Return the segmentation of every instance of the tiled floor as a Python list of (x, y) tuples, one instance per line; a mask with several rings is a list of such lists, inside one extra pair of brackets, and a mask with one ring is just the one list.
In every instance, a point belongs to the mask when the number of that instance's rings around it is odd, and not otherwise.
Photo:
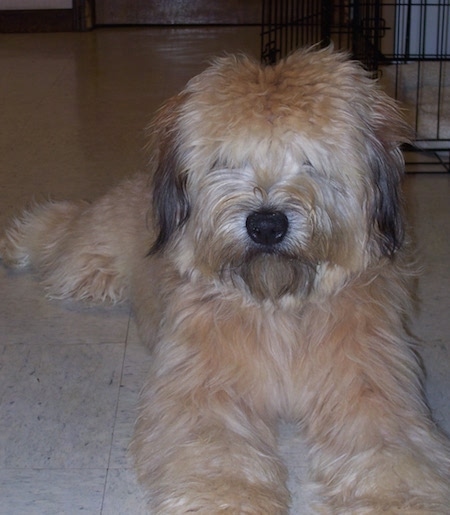
[[(98, 308), (46, 301), (34, 276), (0, 270), (0, 515), (73, 514), (82, 511), (91, 514), (141, 514), (141, 496), (125, 453), (132, 432), (137, 396), (146, 371), (147, 351), (139, 344), (128, 307)], [(160, 102), (180, 89), (187, 80), (203, 68), (208, 58), (221, 52), (245, 50), (257, 54), (259, 42), (257, 28), (155, 29), (106, 29), (84, 34), (0, 35), (0, 225), (31, 198), (49, 194), (57, 198), (93, 198), (118, 179), (143, 166), (144, 126)], [(406, 187), (410, 217), (423, 258), (424, 272), (417, 289), (423, 305), (413, 321), (413, 330), (424, 342), (424, 357), (429, 374), (428, 385), (430, 400), (437, 420), (450, 432), (450, 175), (408, 175)], [(293, 497), (292, 515), (302, 513), (301, 477), (303, 472), (302, 447), (289, 427), (284, 427), (281, 448), (290, 468)]]

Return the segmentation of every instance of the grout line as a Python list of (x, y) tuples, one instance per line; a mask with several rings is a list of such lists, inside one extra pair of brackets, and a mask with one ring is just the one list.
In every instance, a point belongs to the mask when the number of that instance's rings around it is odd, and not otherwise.
[(110, 471), (111, 459), (116, 428), (118, 412), (119, 408), (120, 397), (120, 393), (122, 386), (126, 354), (128, 338), (130, 329), (131, 315), (131, 306), (130, 308), (128, 318), (127, 328), (123, 344), (123, 348), (122, 361), (120, 372), (119, 382), (116, 400), (116, 405), (114, 413), (114, 421), (112, 430), (111, 435), (105, 478), (104, 486), (103, 490), (101, 503), (100, 514), (103, 514), (104, 505), (107, 492), (108, 482), (110, 475)]

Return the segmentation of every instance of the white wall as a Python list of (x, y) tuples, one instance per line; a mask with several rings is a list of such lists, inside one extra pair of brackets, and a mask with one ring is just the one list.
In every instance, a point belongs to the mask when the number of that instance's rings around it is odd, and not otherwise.
[(29, 10), (52, 9), (68, 9), (72, 8), (72, 0), (0, 0), (0, 10)]
[[(397, 6), (397, 18), (398, 24), (397, 29), (396, 54), (402, 55), (407, 54), (424, 57), (448, 56), (450, 53), (450, 5), (444, 1), (439, 2), (432, 0), (412, 0), (408, 6), (405, 2)], [(410, 25), (409, 34), (410, 40), (408, 49), (406, 43), (407, 27), (405, 22), (409, 19)]]

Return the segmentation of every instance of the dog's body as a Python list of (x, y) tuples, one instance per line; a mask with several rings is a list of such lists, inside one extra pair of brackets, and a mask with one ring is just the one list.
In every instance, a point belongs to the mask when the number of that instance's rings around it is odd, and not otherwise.
[(18, 266), (32, 265), (40, 271), (49, 296), (97, 301), (132, 300), (142, 339), (151, 346), (153, 364), (143, 394), (132, 450), (154, 514), (202, 513), (287, 514), (289, 502), (285, 469), (276, 452), (277, 419), (297, 421), (309, 445), (311, 511), (329, 514), (403, 513), (413, 514), (448, 513), (450, 502), (450, 452), (447, 440), (435, 429), (423, 396), (422, 373), (414, 350), (403, 334), (403, 318), (408, 307), (399, 184), (403, 163), (398, 147), (408, 133), (394, 106), (356, 64), (328, 50), (300, 51), (274, 67), (264, 67), (244, 57), (222, 59), (190, 82), (185, 90), (161, 110), (152, 127), (150, 172), (128, 179), (93, 204), (60, 202), (35, 206), (13, 222), (0, 246), (4, 262)]

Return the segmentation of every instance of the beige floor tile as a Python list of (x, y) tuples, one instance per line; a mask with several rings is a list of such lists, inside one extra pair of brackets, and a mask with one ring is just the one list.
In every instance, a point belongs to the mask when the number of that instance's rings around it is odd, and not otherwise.
[(0, 299), (0, 324), (3, 331), (0, 342), (8, 344), (19, 343), (67, 344), (82, 343), (125, 343), (127, 335), (130, 313), (130, 308), (126, 305), (113, 307), (97, 306), (92, 307), (70, 301), (64, 302), (49, 300), (45, 297), (41, 286), (32, 274), (10, 272), (1, 267), (0, 272), (0, 280), (2, 295)]
[(2, 369), (0, 384), (1, 397), (0, 414), (0, 468), (29, 469), (33, 468), (66, 469), (79, 469), (106, 468), (108, 465), (122, 370), (124, 344), (60, 345), (34, 342), (29, 344), (4, 345), (0, 346)]
[(0, 510), (0, 515), (75, 515), (81, 512), (91, 515), (101, 513), (105, 481), (105, 470), (72, 469), (68, 470), (42, 469), (0, 469), (0, 497), (1, 501)]

